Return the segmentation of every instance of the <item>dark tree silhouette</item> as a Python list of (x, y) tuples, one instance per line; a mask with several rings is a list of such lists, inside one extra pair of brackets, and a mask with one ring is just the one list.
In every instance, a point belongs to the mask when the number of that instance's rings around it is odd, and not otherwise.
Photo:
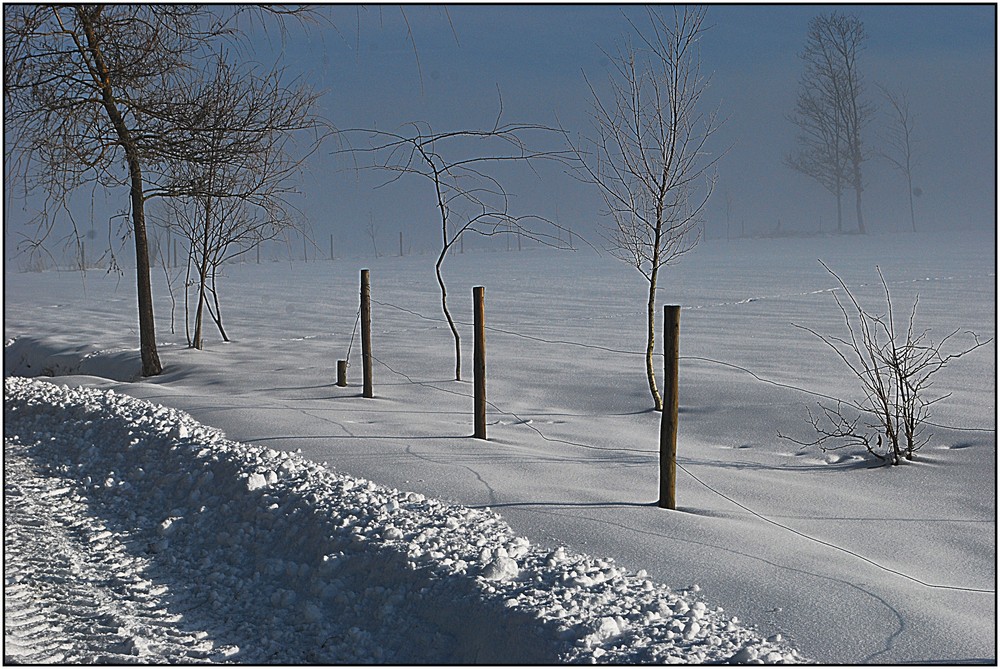
[(135, 249), (139, 333), (143, 376), (157, 375), (163, 370), (156, 348), (145, 203), (176, 173), (176, 164), (191, 155), (177, 142), (178, 116), (175, 98), (183, 88), (186, 76), (210, 63), (218, 39), (235, 40), (241, 35), (236, 18), (246, 13), (270, 17), (301, 16), (309, 10), (149, 3), (145, 4), (4, 5), (4, 101), (8, 178), (23, 182), (26, 192), (41, 191), (47, 198), (30, 242), (39, 246), (52, 233), (55, 217), (65, 214), (73, 224), (75, 239), (81, 239), (67, 201), (71, 193), (86, 185), (107, 189), (128, 188), (128, 216)]
[(800, 93), (791, 119), (800, 129), (800, 150), (789, 157), (788, 165), (818, 181), (838, 199), (838, 231), (842, 229), (841, 198), (846, 184), (854, 190), (858, 231), (866, 233), (861, 199), (864, 188), (862, 165), (868, 157), (862, 142), (862, 132), (873, 116), (875, 107), (864, 100), (865, 87), (858, 60), (867, 37), (863, 24), (857, 17), (834, 13), (814, 17), (809, 24), (805, 46), (801, 56), (806, 66), (800, 84)]

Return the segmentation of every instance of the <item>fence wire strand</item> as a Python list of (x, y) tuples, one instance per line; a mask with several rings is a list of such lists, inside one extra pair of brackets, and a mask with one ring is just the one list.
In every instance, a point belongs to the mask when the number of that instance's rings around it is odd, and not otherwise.
[(345, 361), (349, 364), (350, 356), (353, 344), (360, 320), (361, 312), (360, 306), (357, 313), (356, 321), (352, 333)]
[[(727, 501), (762, 521), (793, 534), (803, 539), (852, 556), (879, 569), (893, 574), (927, 588), (985, 594), (996, 594), (996, 590), (931, 583), (886, 566), (849, 549), (812, 536), (765, 516), (708, 484), (678, 461), (676, 466), (710, 492)], [(605, 448), (547, 436), (527, 419), (523, 418), (514, 412), (503, 409), (488, 399), (485, 403), (499, 414), (513, 417), (518, 422), (514, 425), (522, 425), (532, 430), (544, 441), (605, 452), (630, 452), (652, 455), (659, 453), (657, 449)], [(738, 365), (700, 356), (680, 356), (680, 360), (694, 360), (723, 366), (747, 373), (759, 382), (785, 388), (829, 400), (852, 404), (827, 395), (785, 383), (767, 379), (744, 367)], [(548, 344), (577, 346), (633, 356), (645, 353), (586, 344), (564, 340), (550, 340), (485, 325), (487, 330)], [(373, 355), (373, 359), (392, 373), (406, 379), (409, 383), (472, 400), (472, 395), (440, 387), (430, 383), (417, 381)], [(412, 310), (388, 303), (372, 300), (374, 304), (399, 310), (424, 320), (435, 322), (447, 322), (442, 319), (429, 317)], [(964, 428), (927, 423), (932, 426), (947, 429), (990, 432), (995, 430), (979, 428)], [(456, 321), (460, 325), (473, 325), (465, 322)]]
[(713, 493), (747, 512), (757, 518), (765, 522), (787, 531), (807, 540), (848, 554), (884, 571), (894, 574), (928, 588), (988, 594), (996, 594), (996, 590), (936, 584), (930, 583), (883, 565), (873, 560), (841, 546), (832, 543), (809, 535), (793, 528), (778, 522), (759, 513), (706, 483), (678, 462), (677, 467), (683, 471), (701, 485)]
[[(791, 384), (766, 378), (743, 366), (702, 356), (682, 356), (678, 360), (698, 361), (730, 368), (747, 374), (762, 383), (791, 390), (852, 407), (860, 411), (865, 410), (854, 402), (838, 398)], [(572, 346), (631, 356), (644, 356), (645, 352), (620, 349), (559, 339), (555, 340), (529, 335), (487, 325), (485, 330), (546, 344)], [(424, 320), (437, 323), (448, 323), (445, 319), (427, 316), (410, 309), (389, 303), (373, 300), (374, 304), (398, 310)], [(989, 428), (967, 427), (939, 424), (928, 420), (923, 423), (931, 427), (952, 430), (991, 433), (996, 431)], [(473, 323), (455, 320), (458, 325), (471, 326)], [(653, 352), (654, 357), (662, 357), (662, 352)]]

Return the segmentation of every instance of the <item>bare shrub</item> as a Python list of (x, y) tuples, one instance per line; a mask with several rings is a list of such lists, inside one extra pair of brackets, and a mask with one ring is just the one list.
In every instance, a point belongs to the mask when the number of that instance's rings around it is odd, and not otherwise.
[(834, 406), (819, 403), (819, 415), (809, 409), (807, 421), (819, 436), (811, 441), (803, 441), (779, 434), (783, 438), (805, 446), (820, 446), (825, 451), (860, 445), (878, 459), (898, 465), (902, 459), (912, 460), (915, 454), (931, 437), (923, 429), (928, 423), (931, 407), (949, 397), (951, 393), (931, 398), (929, 393), (934, 376), (951, 362), (989, 343), (992, 339), (981, 341), (975, 333), (966, 331), (974, 343), (948, 353), (946, 349), (962, 330), (956, 329), (937, 342), (930, 339), (930, 329), (918, 329), (915, 321), (919, 295), (915, 299), (904, 328), (898, 328), (887, 283), (880, 269), (876, 267), (885, 296), (885, 314), (873, 314), (865, 310), (840, 277), (821, 261), (824, 267), (838, 282), (846, 295), (846, 300), (832, 293), (842, 315), (847, 332), (845, 336), (826, 335), (801, 325), (792, 325), (814, 335), (836, 353), (860, 383), (862, 399), (858, 401), (840, 401)]

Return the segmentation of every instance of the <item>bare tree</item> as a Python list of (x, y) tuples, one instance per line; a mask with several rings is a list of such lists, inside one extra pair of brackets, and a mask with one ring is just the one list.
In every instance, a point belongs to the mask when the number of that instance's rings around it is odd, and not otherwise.
[[(4, 91), (6, 147), (10, 155), (8, 177), (21, 180), (29, 193), (40, 189), (47, 198), (39, 217), (34, 241), (39, 243), (52, 232), (54, 220), (61, 215), (71, 220), (75, 240), (81, 238), (68, 202), (69, 194), (86, 185), (110, 190), (128, 186), (128, 216), (135, 249), (138, 313), (143, 376), (157, 375), (163, 370), (156, 348), (145, 206), (151, 184), (162, 183), (176, 157), (170, 141), (173, 132), (172, 115), (163, 116), (159, 113), (171, 106), (180, 76), (201, 64), (217, 38), (234, 39), (239, 33), (234, 21), (247, 8), (216, 8), (209, 5), (146, 4), (4, 5)], [(258, 8), (251, 11), (280, 16), (301, 10)]]
[(785, 162), (791, 168), (817, 181), (835, 197), (837, 209), (837, 233), (843, 232), (843, 194), (849, 182), (849, 167), (846, 146), (846, 134), (842, 115), (829, 97), (830, 93), (811, 72), (802, 77), (795, 109), (789, 118), (800, 130), (797, 140), (798, 148), (786, 157)]
[(610, 94), (606, 101), (588, 81), (594, 103), (592, 118), (595, 135), (588, 140), (593, 149), (575, 148), (584, 180), (598, 186), (612, 222), (607, 239), (613, 256), (636, 267), (647, 281), (646, 373), (655, 410), (662, 411), (662, 401), (657, 386), (652, 362), (655, 337), (655, 302), (660, 270), (696, 247), (701, 214), (716, 184), (712, 169), (722, 155), (711, 156), (707, 150), (708, 141), (721, 124), (715, 112), (705, 114), (700, 107), (708, 82), (701, 75), (698, 47), (706, 11), (702, 8), (675, 8), (671, 20), (652, 9), (648, 9), (649, 29), (645, 33), (633, 24), (639, 47), (628, 41), (614, 54), (607, 54), (613, 66), (610, 78)]
[(912, 460), (915, 454), (930, 438), (922, 432), (930, 417), (930, 407), (949, 396), (927, 397), (933, 377), (953, 361), (987, 344), (992, 340), (981, 341), (974, 333), (968, 332), (974, 343), (947, 354), (944, 349), (961, 330), (955, 329), (937, 343), (929, 339), (929, 330), (917, 330), (915, 320), (919, 298), (915, 299), (904, 329), (897, 328), (889, 289), (881, 271), (877, 269), (885, 297), (885, 313), (874, 314), (864, 309), (844, 282), (824, 264), (847, 296), (844, 301), (834, 293), (834, 298), (842, 315), (847, 334), (843, 336), (827, 335), (801, 325), (793, 325), (814, 335), (835, 352), (861, 384), (862, 397), (858, 401), (838, 402), (836, 406), (820, 404), (822, 416), (809, 412), (808, 422), (819, 436), (814, 441), (802, 441), (778, 434), (783, 438), (808, 446), (820, 446), (827, 450), (860, 445), (879, 459), (898, 464), (904, 459)]
[(801, 56), (806, 66), (796, 110), (791, 119), (802, 129), (802, 151), (790, 161), (793, 167), (818, 180), (838, 198), (838, 216), (844, 176), (855, 192), (856, 214), (859, 233), (866, 233), (862, 205), (864, 186), (862, 165), (868, 156), (862, 143), (862, 131), (874, 115), (874, 107), (863, 99), (865, 87), (858, 60), (867, 35), (859, 18), (835, 12), (813, 18), (809, 24), (805, 46)]
[(884, 139), (886, 150), (879, 152), (906, 180), (912, 231), (916, 232), (914, 204), (913, 169), (915, 165), (914, 146), (914, 117), (911, 112), (908, 97), (904, 91), (895, 93), (883, 86), (878, 86), (890, 107), (891, 119)]
[[(9, 5), (4, 7), (5, 113), (15, 135), (15, 168), (48, 194), (50, 207), (67, 211), (66, 195), (85, 182), (94, 181), (107, 188), (129, 185), (132, 233), (135, 244), (142, 372), (146, 376), (159, 374), (162, 369), (156, 349), (149, 270), (149, 254), (144, 211), (144, 169), (159, 159), (143, 144), (143, 103), (149, 98), (148, 91), (166, 88), (170, 77), (187, 62), (190, 46), (182, 34), (192, 31), (193, 13), (189, 7), (76, 5), (62, 6)], [(46, 210), (41, 225), (52, 226)]]
[[(315, 112), (317, 95), (311, 87), (300, 83), (289, 86), (283, 84), (283, 72), (276, 68), (262, 74), (242, 69), (220, 51), (210, 72), (195, 74), (193, 80), (178, 86), (175, 99), (162, 114), (172, 116), (176, 130), (169, 140), (175, 156), (168, 179), (150, 193), (163, 196), (168, 205), (160, 223), (177, 232), (187, 241), (189, 273), (193, 268), (198, 296), (190, 345), (201, 350), (203, 314), (207, 308), (224, 340), (228, 341), (222, 322), (217, 282), (218, 268), (226, 261), (239, 256), (276, 237), (296, 225), (289, 198), (296, 193), (296, 179), (305, 160), (317, 149), (326, 133), (324, 121)], [(294, 138), (303, 133), (307, 141), (297, 145)], [(211, 296), (214, 308), (206, 300)]]
[(552, 233), (561, 230), (559, 225), (540, 216), (513, 214), (510, 210), (510, 199), (500, 180), (498, 167), (507, 164), (518, 164), (528, 167), (541, 160), (564, 160), (568, 157), (560, 150), (531, 150), (526, 141), (533, 135), (548, 135), (557, 131), (541, 125), (502, 122), (502, 100), (494, 126), (486, 129), (466, 129), (436, 133), (425, 123), (411, 123), (398, 132), (363, 129), (344, 130), (341, 135), (345, 137), (359, 133), (369, 136), (370, 147), (344, 149), (351, 153), (371, 153), (374, 157), (372, 168), (393, 175), (379, 187), (384, 187), (406, 176), (417, 176), (426, 180), (434, 192), (436, 215), (440, 230), (441, 247), (434, 265), (436, 278), (440, 289), (442, 309), (453, 336), (455, 348), (455, 379), (461, 381), (461, 353), (460, 336), (447, 304), (447, 288), (442, 271), (444, 261), (450, 249), (468, 233), (486, 236), (506, 235), (514, 231), (523, 236), (550, 246), (569, 248)]
[(366, 227), (366, 231), (373, 245), (373, 250), (376, 258), (381, 257), (377, 247), (377, 241), (378, 225), (374, 218), (374, 216), (370, 210), (369, 213), (369, 219)]

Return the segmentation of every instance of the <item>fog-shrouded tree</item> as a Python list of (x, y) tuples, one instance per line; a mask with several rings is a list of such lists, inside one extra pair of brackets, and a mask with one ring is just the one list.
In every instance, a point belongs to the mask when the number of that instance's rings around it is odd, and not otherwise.
[(448, 306), (448, 292), (443, 273), (444, 262), (451, 248), (468, 234), (494, 236), (516, 234), (549, 246), (570, 248), (561, 238), (562, 226), (541, 216), (512, 211), (510, 196), (502, 182), (509, 166), (518, 166), (527, 170), (540, 161), (565, 161), (568, 157), (561, 148), (534, 149), (531, 145), (552, 144), (552, 137), (558, 137), (561, 146), (562, 133), (539, 124), (504, 122), (502, 100), (493, 126), (437, 132), (424, 122), (411, 122), (396, 132), (373, 129), (352, 129), (340, 131), (340, 137), (349, 140), (353, 134), (367, 138), (368, 146), (343, 149), (356, 157), (369, 153), (373, 161), (369, 164), (358, 163), (359, 168), (386, 172), (390, 177), (378, 187), (384, 188), (403, 178), (418, 178), (426, 183), (434, 198), (434, 217), (439, 230), (440, 248), (434, 264), (435, 274), (440, 291), (442, 310), (452, 334), (455, 348), (455, 379), (460, 381), (462, 372), (460, 335)]
[(863, 131), (874, 115), (875, 107), (865, 100), (865, 84), (858, 60), (867, 38), (862, 21), (856, 17), (834, 12), (814, 17), (809, 23), (805, 45), (801, 57), (805, 64), (795, 109), (790, 118), (800, 129), (798, 152), (791, 154), (787, 162), (793, 168), (818, 181), (838, 199), (838, 231), (842, 230), (841, 198), (846, 185), (854, 190), (858, 232), (866, 233), (861, 199), (865, 184), (861, 167), (868, 157), (863, 141)]
[(317, 149), (327, 132), (325, 123), (315, 112), (318, 94), (309, 86), (299, 82), (287, 86), (280, 68), (261, 72), (236, 65), (223, 50), (206, 72), (196, 73), (190, 81), (178, 86), (171, 108), (163, 113), (173, 115), (176, 129), (170, 140), (176, 154), (168, 175), (151, 193), (160, 195), (165, 206), (156, 221), (185, 240), (188, 248), (188, 285), (194, 285), (197, 296), (190, 346), (203, 349), (203, 317), (207, 309), (224, 340), (228, 340), (222, 321), (217, 281), (218, 268), (226, 261), (239, 256), (280, 235), (296, 225), (295, 212), (289, 199), (296, 194), (297, 179), (305, 159)]
[(708, 81), (701, 73), (699, 43), (705, 29), (705, 8), (675, 7), (672, 14), (649, 8), (645, 30), (632, 24), (635, 39), (628, 38), (615, 53), (607, 54), (612, 66), (606, 94), (588, 82), (593, 97), (592, 134), (574, 149), (579, 160), (583, 180), (597, 186), (611, 221), (606, 237), (611, 255), (635, 267), (646, 280), (646, 374), (655, 410), (663, 410), (653, 366), (656, 314), (655, 304), (660, 270), (693, 249), (698, 241), (701, 215), (715, 186), (714, 167), (722, 154), (709, 154), (709, 141), (721, 124), (716, 112), (703, 110)]
[(835, 197), (837, 211), (837, 233), (843, 232), (843, 195), (850, 181), (845, 129), (842, 117), (835, 105), (831, 104), (818, 80), (810, 76), (803, 76), (795, 108), (789, 118), (798, 128), (797, 149), (786, 157), (785, 164), (819, 183)]
[(888, 104), (890, 119), (883, 140), (884, 147), (879, 153), (906, 179), (911, 227), (913, 232), (918, 231), (915, 222), (914, 199), (913, 172), (916, 162), (914, 151), (914, 116), (911, 111), (908, 97), (905, 91), (894, 92), (885, 86), (878, 86)]
[(52, 233), (56, 218), (69, 217), (77, 240), (80, 236), (68, 202), (72, 193), (86, 187), (128, 191), (126, 213), (135, 250), (138, 315), (143, 376), (162, 373), (156, 345), (150, 278), (150, 257), (145, 205), (158, 186), (168, 180), (178, 159), (178, 147), (171, 141), (177, 129), (173, 101), (186, 76), (214, 56), (217, 40), (238, 40), (242, 33), (237, 19), (246, 14), (284, 18), (307, 10), (257, 7), (146, 3), (142, 4), (8, 4), (4, 6), (4, 81), (5, 147), (8, 156), (6, 177), (23, 185), (26, 193), (41, 192), (46, 200), (36, 221), (35, 243)]

